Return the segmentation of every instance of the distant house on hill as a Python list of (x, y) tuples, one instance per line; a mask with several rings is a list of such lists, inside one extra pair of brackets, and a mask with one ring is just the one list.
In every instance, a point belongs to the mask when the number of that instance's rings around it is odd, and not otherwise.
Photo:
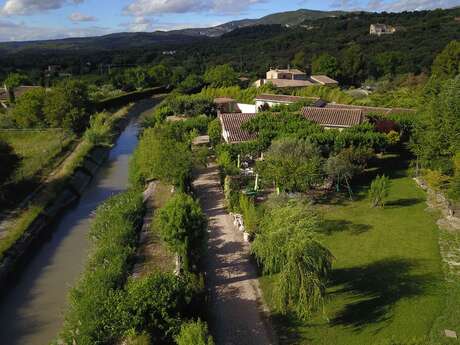
[(266, 74), (266, 79), (261, 79), (255, 82), (255, 86), (258, 87), (270, 83), (279, 88), (294, 87), (305, 87), (315, 85), (319, 85), (334, 86), (338, 85), (338, 82), (327, 76), (323, 75), (314, 75), (309, 77), (305, 72), (295, 69), (287, 68), (289, 69), (270, 69)]
[(325, 108), (313, 107), (306, 107), (302, 109), (301, 114), (307, 119), (314, 122), (327, 129), (336, 129), (341, 130), (355, 126), (361, 124), (365, 121), (365, 117), (362, 110), (356, 109)]
[(376, 35), (378, 36), (386, 34), (394, 34), (392, 33), (396, 32), (396, 28), (390, 25), (377, 23), (375, 24), (371, 24), (370, 27), (370, 31), (369, 31), (371, 35)]

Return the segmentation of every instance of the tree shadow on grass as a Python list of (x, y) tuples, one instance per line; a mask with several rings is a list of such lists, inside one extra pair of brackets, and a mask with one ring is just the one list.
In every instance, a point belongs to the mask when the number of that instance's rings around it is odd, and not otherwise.
[(434, 283), (436, 279), (434, 275), (426, 274), (414, 274), (410, 272), (420, 264), (415, 261), (410, 261), (405, 259), (391, 258), (367, 265), (345, 269), (334, 270), (332, 274), (332, 286), (337, 286), (338, 288), (334, 293), (340, 294), (345, 293), (356, 297), (358, 300), (348, 304), (331, 320), (331, 325), (341, 325), (354, 328), (355, 330), (359, 330), (369, 324), (377, 323), (386, 321), (391, 318), (391, 311), (396, 302), (404, 298), (408, 298), (423, 294), (430, 285)]
[(385, 207), (406, 207), (415, 205), (425, 201), (421, 198), (400, 198), (402, 199), (393, 200), (386, 203)]
[(322, 227), (321, 232), (326, 233), (324, 234), (331, 235), (337, 232), (348, 232), (354, 235), (358, 235), (367, 232), (373, 228), (371, 225), (354, 223), (350, 221), (346, 220), (325, 220)]

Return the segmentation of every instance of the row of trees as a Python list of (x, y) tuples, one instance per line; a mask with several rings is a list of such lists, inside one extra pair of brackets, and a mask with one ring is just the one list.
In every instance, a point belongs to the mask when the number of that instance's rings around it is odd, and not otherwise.
[(17, 100), (12, 110), (11, 115), (12, 119), (17, 126), (23, 128), (44, 128), (48, 127), (55, 128), (65, 128), (80, 133), (87, 127), (90, 115), (89, 111), (90, 105), (86, 85), (80, 81), (74, 80), (66, 80), (56, 87), (48, 91), (40, 87), (29, 90)]

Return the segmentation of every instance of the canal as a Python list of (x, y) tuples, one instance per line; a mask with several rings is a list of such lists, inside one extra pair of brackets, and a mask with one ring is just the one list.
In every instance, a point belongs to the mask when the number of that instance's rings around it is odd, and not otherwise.
[(2, 298), (0, 302), (0, 344), (5, 345), (48, 345), (57, 335), (61, 328), (69, 289), (76, 281), (83, 270), (89, 247), (89, 242), (87, 237), (92, 213), (102, 202), (114, 194), (124, 191), (128, 185), (128, 171), (129, 159), (138, 142), (138, 131), (137, 118), (152, 111), (156, 101), (152, 99), (138, 102), (131, 110), (132, 120), (119, 137), (110, 154), (109, 159), (99, 172), (81, 198), (74, 206), (66, 211), (56, 222), (52, 236), (40, 247), (24, 268), (15, 282)]

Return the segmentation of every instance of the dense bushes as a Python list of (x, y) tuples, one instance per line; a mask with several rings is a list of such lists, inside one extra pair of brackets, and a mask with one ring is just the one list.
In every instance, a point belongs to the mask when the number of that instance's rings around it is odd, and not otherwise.
[(67, 344), (72, 344), (75, 338), (77, 344), (91, 344), (104, 343), (114, 339), (114, 333), (121, 325), (119, 320), (113, 320), (119, 314), (115, 311), (119, 301), (117, 291), (123, 287), (131, 261), (135, 253), (137, 238), (137, 232), (142, 218), (143, 206), (141, 192), (131, 191), (116, 196), (110, 199), (98, 208), (92, 224), (90, 233), (93, 244), (93, 249), (84, 274), (79, 282), (72, 290), (70, 294), (69, 307), (65, 320), (65, 324), (62, 336)]
[(214, 345), (214, 342), (212, 338), (209, 334), (207, 324), (198, 320), (199, 321), (187, 323), (182, 325), (181, 330), (179, 335), (175, 338), (177, 345)]
[(130, 168), (130, 173), (131, 181), (136, 184), (142, 184), (149, 180), (157, 179), (174, 185), (184, 190), (189, 182), (192, 166), (192, 155), (189, 143), (181, 141), (173, 135), (177, 134), (172, 126), (166, 127), (147, 128), (142, 135), (137, 148), (132, 157)]
[(55, 87), (50, 91), (46, 91), (41, 88), (33, 89), (26, 92), (22, 97), (18, 99), (16, 105), (13, 109), (12, 116), (17, 126), (22, 127), (46, 127), (70, 129), (76, 133), (80, 133), (86, 128), (89, 118), (89, 99), (86, 85), (80, 81), (72, 80), (66, 80)]
[(206, 238), (207, 220), (198, 203), (191, 197), (182, 193), (178, 193), (168, 201), (164, 208), (160, 209), (155, 219), (155, 228), (158, 229), (162, 238), (174, 252), (180, 256), (182, 264), (182, 268), (187, 271), (197, 264), (206, 249)]
[(88, 345), (114, 343), (124, 337), (132, 340), (141, 338), (132, 335), (147, 334), (155, 342), (170, 343), (178, 332), (183, 319), (191, 313), (188, 307), (202, 287), (202, 283), (195, 277), (188, 274), (176, 276), (171, 273), (152, 273), (140, 279), (127, 279), (137, 247), (137, 230), (139, 229), (143, 211), (142, 194), (136, 191), (130, 191), (111, 198), (97, 209), (90, 233), (93, 244), (93, 248), (84, 273), (77, 285), (71, 290), (69, 308), (65, 318), (64, 328), (60, 338), (67, 344), (76, 344)]
[(257, 170), (266, 182), (270, 183), (274, 182), (277, 188), (283, 191), (296, 192), (307, 190), (320, 181), (322, 174), (322, 159), (319, 149), (308, 142), (289, 138), (274, 141), (265, 156), (264, 160), (257, 163)]
[(212, 98), (210, 97), (198, 94), (193, 95), (171, 95), (165, 100), (164, 104), (170, 108), (175, 115), (190, 116), (206, 115), (209, 116), (216, 116), (216, 109)]

